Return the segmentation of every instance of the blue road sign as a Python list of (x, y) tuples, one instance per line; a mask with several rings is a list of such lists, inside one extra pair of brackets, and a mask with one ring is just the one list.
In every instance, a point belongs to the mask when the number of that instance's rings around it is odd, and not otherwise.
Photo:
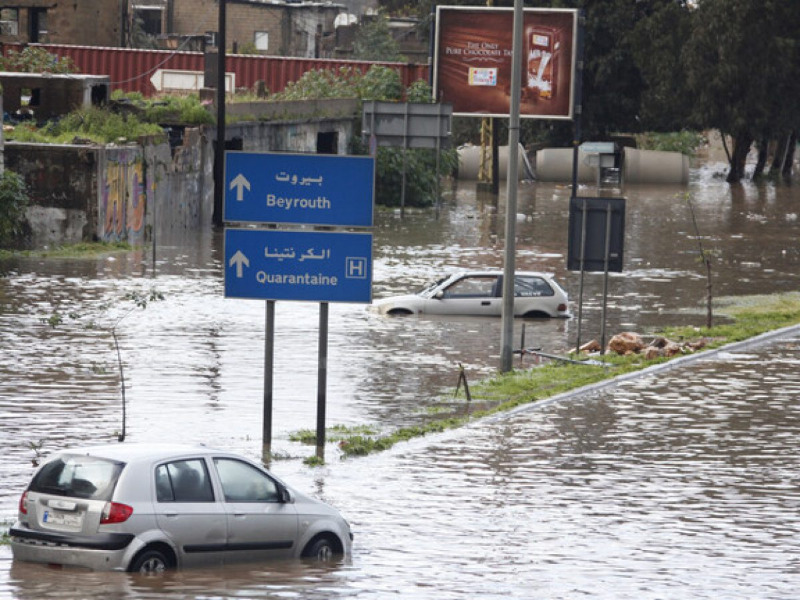
[(228, 222), (289, 223), (337, 226), (370, 227), (373, 223), (373, 209), (375, 161), (373, 157), (308, 154), (253, 153), (227, 151), (225, 155), (225, 197), (224, 220)]
[(371, 299), (372, 265), (372, 233), (289, 231), (228, 228), (225, 232), (225, 297), (300, 301), (369, 303)]

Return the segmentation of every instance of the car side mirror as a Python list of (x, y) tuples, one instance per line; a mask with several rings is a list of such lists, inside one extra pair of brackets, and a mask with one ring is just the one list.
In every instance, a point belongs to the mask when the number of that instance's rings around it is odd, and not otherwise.
[(293, 502), (293, 497), (290, 491), (286, 488), (281, 486), (279, 490), (280, 498), (280, 502), (286, 504)]
[(435, 299), (440, 300), (444, 298), (444, 292), (440, 290), (441, 291), (436, 292), (436, 293), (434, 296)]

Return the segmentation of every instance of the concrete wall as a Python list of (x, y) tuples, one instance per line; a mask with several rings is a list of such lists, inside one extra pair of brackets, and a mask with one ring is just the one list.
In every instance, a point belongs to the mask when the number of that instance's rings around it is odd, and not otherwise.
[(134, 245), (142, 245), (146, 238), (146, 221), (149, 205), (153, 200), (152, 178), (148, 177), (142, 146), (132, 144), (123, 147), (109, 146), (98, 148), (98, 183), (99, 189), (98, 216), (94, 237), (103, 241), (127, 241)]
[[(349, 142), (355, 133), (355, 119), (351, 116), (346, 117), (309, 119), (290, 121), (254, 122), (226, 125), (226, 135), (227, 139), (241, 145), (242, 150), (256, 152), (298, 152), (347, 154)], [(333, 142), (333, 148), (321, 148), (327, 142)]]
[(5, 167), (19, 174), (25, 181), (29, 190), (31, 203), (26, 215), (33, 232), (32, 247), (39, 247), (67, 242), (75, 242), (92, 238), (97, 224), (97, 209), (98, 172), (100, 159), (97, 149), (75, 146), (5, 142)]
[(213, 168), (214, 160), (213, 131), (209, 132), (208, 128), (188, 128), (183, 131), (183, 140), (181, 144), (171, 149), (168, 145), (144, 146), (155, 192), (155, 201), (148, 215), (148, 220), (158, 236), (168, 232), (185, 231), (195, 231), (212, 227), (214, 196)]
[(152, 230), (161, 231), (180, 229), (194, 230), (210, 225), (213, 208), (213, 183), (211, 164), (206, 149), (198, 141), (198, 129), (189, 134), (190, 146), (172, 153), (168, 144), (132, 144), (121, 146), (29, 144), (10, 142), (5, 145), (5, 157), (7, 168), (21, 175), (28, 185), (31, 201), (26, 213), (32, 231), (31, 248), (92, 240), (111, 241), (127, 241), (134, 245), (142, 245), (150, 239)]
[[(214, 204), (214, 128), (203, 127), (182, 129), (177, 143), (171, 145), (147, 140), (122, 146), (32, 144), (9, 142), (4, 146), (6, 167), (22, 176), (29, 187), (32, 200), (26, 215), (33, 231), (30, 247), (38, 247), (93, 240), (112, 241), (126, 240), (135, 246), (152, 241), (152, 232), (158, 235), (178, 231), (196, 231), (212, 227)], [(228, 143), (239, 149), (256, 152), (276, 151), (345, 153), (355, 130), (355, 119), (351, 116), (329, 119), (308, 119), (285, 122), (242, 123), (226, 127)]]
[(23, 92), (31, 93), (31, 98), (25, 110), (30, 111), (35, 119), (40, 122), (62, 115), (74, 110), (106, 104), (110, 97), (110, 77), (81, 74), (50, 74), (7, 72), (0, 72), (0, 82), (5, 110), (12, 114), (21, 109)]

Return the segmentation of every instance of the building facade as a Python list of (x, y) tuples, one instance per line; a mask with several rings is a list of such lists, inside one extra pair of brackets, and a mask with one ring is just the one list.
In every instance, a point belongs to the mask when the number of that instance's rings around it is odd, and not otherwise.
[(127, 11), (121, 9), (122, 2), (117, 0), (5, 0), (0, 0), (0, 43), (41, 43), (110, 46), (125, 46), (126, 17)]
[[(95, 46), (202, 50), (205, 44), (214, 44), (219, 20), (219, 0), (0, 0), (0, 43), (35, 43)], [(347, 11), (345, 6), (328, 2), (266, 0), (226, 0), (226, 45), (229, 52), (308, 58), (332, 58), (334, 54), (336, 16)]]

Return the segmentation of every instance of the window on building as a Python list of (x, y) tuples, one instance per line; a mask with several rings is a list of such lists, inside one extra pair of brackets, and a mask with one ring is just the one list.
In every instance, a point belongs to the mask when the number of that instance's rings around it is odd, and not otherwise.
[(254, 34), (254, 42), (257, 50), (264, 51), (269, 50), (269, 36), (268, 32), (256, 31)]
[(164, 9), (161, 7), (139, 6), (134, 6), (134, 15), (139, 24), (143, 33), (152, 36), (157, 36), (163, 33), (162, 25), (164, 17)]
[(31, 8), (33, 9), (29, 9), (29, 39), (31, 43), (47, 42), (46, 37), (48, 32), (47, 23), (47, 10), (45, 9)]
[(4, 8), (0, 10), (0, 35), (17, 36), (19, 33), (19, 11), (15, 8)]

